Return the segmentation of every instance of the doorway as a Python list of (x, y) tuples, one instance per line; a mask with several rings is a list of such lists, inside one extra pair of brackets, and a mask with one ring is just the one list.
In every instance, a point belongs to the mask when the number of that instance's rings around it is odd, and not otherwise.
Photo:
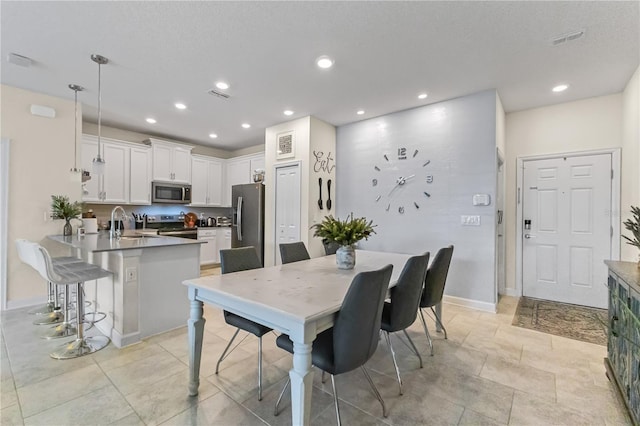
[(576, 153), (519, 159), (518, 164), (519, 175), (518, 190), (522, 197), (518, 205), (518, 251), (521, 268), (519, 276), (524, 296), (580, 305), (607, 308), (606, 265), (602, 262), (606, 259), (615, 259), (619, 254), (615, 243), (619, 238), (619, 225), (614, 214), (619, 196), (619, 151)]
[(276, 168), (275, 209), (275, 240), (274, 261), (276, 265), (281, 264), (278, 247), (280, 243), (287, 243), (301, 241), (300, 225), (301, 217), (301, 197), (300, 190), (301, 186), (300, 177), (300, 163), (289, 165)]

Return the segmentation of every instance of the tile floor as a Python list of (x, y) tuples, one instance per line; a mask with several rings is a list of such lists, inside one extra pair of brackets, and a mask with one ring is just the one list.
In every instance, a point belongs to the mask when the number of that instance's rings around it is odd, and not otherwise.
[[(518, 300), (504, 296), (495, 315), (447, 304), (443, 307), (449, 340), (434, 332), (435, 355), (430, 358), (426, 339), (418, 321), (410, 328), (410, 335), (423, 355), (424, 367), (419, 369), (418, 360), (398, 336), (392, 336), (404, 380), (404, 396), (399, 396), (391, 359), (383, 338), (376, 353), (367, 366), (389, 409), (389, 416), (383, 419), (380, 406), (359, 370), (336, 377), (343, 424), (348, 425), (625, 425), (631, 424), (605, 375), (603, 363), (607, 348), (510, 326)], [(275, 333), (264, 336), (264, 397), (260, 403), (257, 399), (257, 339), (249, 335), (222, 364), (219, 375), (214, 374), (216, 361), (234, 330), (225, 324), (219, 310), (207, 306), (200, 390), (199, 396), (190, 398), (187, 394), (188, 370), (187, 332), (185, 327), (150, 338), (136, 345), (120, 350), (111, 345), (98, 353), (74, 360), (56, 361), (47, 355), (58, 342), (42, 341), (37, 336), (43, 329), (33, 325), (25, 310), (2, 312), (0, 425), (10, 425), (265, 425), (287, 425), (291, 423), (289, 398), (285, 395), (280, 416), (273, 416), (273, 406), (291, 366), (291, 355), (275, 347)], [(315, 373), (311, 416), (313, 425), (336, 424), (330, 382), (323, 384)]]

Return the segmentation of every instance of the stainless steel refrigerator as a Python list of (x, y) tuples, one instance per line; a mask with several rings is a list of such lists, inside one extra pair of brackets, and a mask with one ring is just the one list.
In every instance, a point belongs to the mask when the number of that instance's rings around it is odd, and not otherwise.
[(264, 205), (265, 192), (263, 183), (250, 184), (236, 185), (232, 187), (232, 204), (233, 210), (232, 233), (232, 248), (254, 246), (262, 264), (264, 267)]

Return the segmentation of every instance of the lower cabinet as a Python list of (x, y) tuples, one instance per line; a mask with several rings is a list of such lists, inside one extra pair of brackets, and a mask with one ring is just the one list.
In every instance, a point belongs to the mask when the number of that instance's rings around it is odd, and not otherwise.
[(200, 254), (200, 265), (205, 265), (210, 264), (219, 263), (219, 258), (217, 244), (217, 229), (208, 229), (198, 229), (198, 240), (205, 243), (201, 245)]
[(218, 228), (217, 239), (218, 246), (217, 249), (218, 251), (217, 254), (219, 258), (219, 250), (226, 249), (231, 249), (231, 228)]
[(636, 425), (640, 424), (640, 281), (640, 273), (635, 263), (606, 261), (609, 268), (608, 284), (609, 292), (609, 308), (608, 312), (609, 326), (608, 332), (607, 363), (610, 379), (616, 384), (633, 420)]

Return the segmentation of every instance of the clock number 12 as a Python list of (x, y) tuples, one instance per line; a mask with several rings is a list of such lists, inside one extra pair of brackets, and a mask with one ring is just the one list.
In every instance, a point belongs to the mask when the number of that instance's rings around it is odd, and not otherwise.
[(402, 147), (404, 148), (398, 148), (398, 159), (401, 160), (407, 159), (407, 152), (406, 148)]

